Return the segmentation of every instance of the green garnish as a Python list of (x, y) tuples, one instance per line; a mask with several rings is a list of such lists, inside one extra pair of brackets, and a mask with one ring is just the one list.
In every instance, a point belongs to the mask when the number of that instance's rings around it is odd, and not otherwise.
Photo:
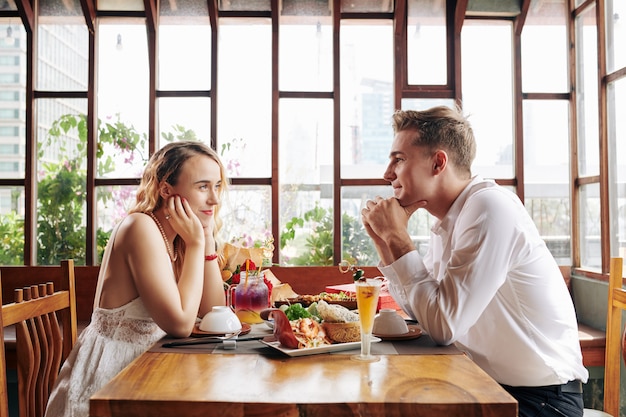
[(295, 320), (302, 318), (308, 318), (312, 316), (300, 303), (296, 303), (288, 306), (284, 311), (287, 317), (290, 321)]
[(359, 279), (363, 277), (364, 273), (365, 272), (361, 269), (356, 269), (353, 275), (354, 281), (358, 281)]

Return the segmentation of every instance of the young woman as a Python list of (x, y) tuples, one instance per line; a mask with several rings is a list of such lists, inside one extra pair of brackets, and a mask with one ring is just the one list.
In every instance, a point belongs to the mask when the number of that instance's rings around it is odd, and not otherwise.
[(217, 217), (221, 198), (226, 184), (225, 170), (216, 153), (201, 142), (182, 141), (169, 144), (154, 154), (148, 163), (139, 186), (136, 205), (114, 230), (107, 246), (100, 269), (91, 322), (81, 334), (73, 350), (63, 366), (47, 407), (46, 417), (69, 416), (88, 416), (90, 396), (104, 385), (129, 363), (166, 334), (177, 337), (190, 336), (198, 317), (202, 317), (215, 305), (225, 305), (224, 293), (217, 253), (218, 245), (216, 237), (221, 225)]

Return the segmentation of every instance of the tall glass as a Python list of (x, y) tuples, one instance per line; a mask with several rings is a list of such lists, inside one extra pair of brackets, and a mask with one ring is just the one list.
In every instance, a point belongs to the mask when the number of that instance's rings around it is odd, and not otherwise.
[(361, 341), (361, 354), (351, 356), (351, 359), (359, 361), (372, 362), (380, 360), (380, 358), (370, 353), (372, 330), (382, 283), (381, 279), (373, 278), (375, 279), (361, 279), (355, 282), (356, 289), (357, 305), (360, 319)]

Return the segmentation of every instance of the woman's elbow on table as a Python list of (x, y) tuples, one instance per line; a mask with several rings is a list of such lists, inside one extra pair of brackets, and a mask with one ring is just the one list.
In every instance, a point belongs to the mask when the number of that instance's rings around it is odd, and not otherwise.
[(184, 320), (168, 321), (160, 323), (157, 320), (157, 323), (161, 329), (171, 337), (180, 338), (185, 338), (190, 336), (194, 328), (196, 322), (195, 318), (192, 320)]

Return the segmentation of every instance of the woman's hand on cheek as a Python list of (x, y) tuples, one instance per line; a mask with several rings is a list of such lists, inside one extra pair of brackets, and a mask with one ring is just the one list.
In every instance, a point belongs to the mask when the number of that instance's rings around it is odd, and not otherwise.
[(170, 197), (167, 204), (170, 216), (171, 216), (170, 222), (175, 230), (188, 245), (193, 244), (193, 242), (204, 243), (204, 236), (202, 224), (199, 219), (192, 210), (185, 198), (175, 194), (174, 196)]

